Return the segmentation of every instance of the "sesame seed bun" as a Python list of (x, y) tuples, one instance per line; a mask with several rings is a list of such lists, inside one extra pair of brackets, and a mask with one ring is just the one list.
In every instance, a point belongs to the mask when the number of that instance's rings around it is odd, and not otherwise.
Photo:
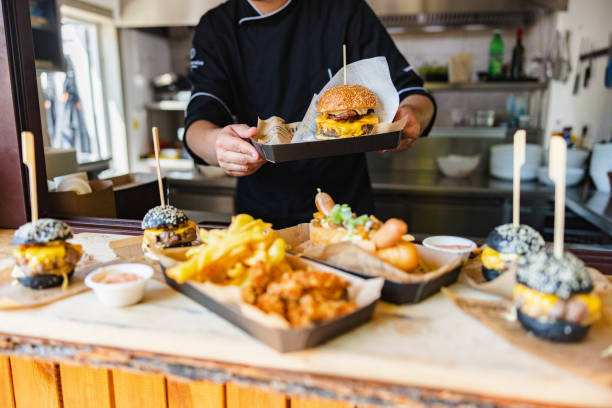
[(189, 221), (188, 218), (183, 211), (173, 206), (167, 205), (165, 206), (158, 206), (149, 210), (144, 217), (141, 225), (142, 229), (148, 229), (162, 227), (176, 227)]
[(21, 226), (15, 233), (13, 237), (12, 244), (18, 245), (27, 244), (41, 244), (61, 240), (66, 240), (73, 237), (73, 233), (69, 225), (64, 222), (58, 220), (47, 218), (41, 218), (36, 221), (27, 223)]
[(361, 85), (344, 85), (332, 88), (323, 93), (319, 100), (317, 111), (321, 113), (343, 111), (357, 109), (375, 109), (378, 105), (378, 100), (376, 94), (365, 87)]
[(551, 251), (540, 251), (538, 252), (529, 254), (523, 257), (519, 260), (517, 272), (517, 281), (522, 284), (541, 293), (552, 294), (564, 299), (567, 299), (576, 294), (593, 292), (593, 281), (583, 262), (571, 253), (565, 252), (561, 259), (557, 259)]

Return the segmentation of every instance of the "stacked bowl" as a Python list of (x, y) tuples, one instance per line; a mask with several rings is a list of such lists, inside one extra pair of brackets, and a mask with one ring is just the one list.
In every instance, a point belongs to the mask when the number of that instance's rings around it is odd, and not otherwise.
[[(498, 178), (509, 180), (513, 180), (513, 154), (514, 146), (511, 144), (501, 144), (490, 147), (490, 155), (489, 170), (491, 175)], [(532, 180), (537, 178), (537, 172), (541, 162), (542, 150), (541, 146), (534, 144), (526, 144), (525, 163), (521, 169), (521, 180)]]

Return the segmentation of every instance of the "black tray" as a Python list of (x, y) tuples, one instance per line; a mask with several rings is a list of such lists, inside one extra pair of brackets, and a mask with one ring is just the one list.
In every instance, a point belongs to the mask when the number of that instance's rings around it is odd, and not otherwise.
[[(441, 275), (434, 279), (422, 282), (405, 283), (389, 280), (385, 280), (381, 293), (381, 300), (398, 305), (405, 304), (415, 304), (439, 292), (442, 287), (449, 286), (457, 281), (462, 265)], [(314, 261), (322, 264), (365, 279), (371, 279), (376, 277), (367, 275), (333, 264), (317, 260)], [(312, 260), (314, 259), (303, 256), (307, 259)]]
[[(341, 335), (370, 320), (373, 314), (377, 301), (376, 300), (354, 312), (326, 322), (307, 327), (286, 329), (269, 327), (246, 317), (241, 313), (210, 297), (200, 291), (188, 282), (180, 284), (166, 275), (164, 266), (162, 265), (165, 280), (169, 286), (227, 320), (267, 345), (281, 352), (297, 351), (316, 346), (334, 337)], [(307, 260), (326, 266), (325, 264), (317, 261)]]
[(252, 143), (261, 156), (270, 162), (277, 163), (297, 160), (318, 158), (382, 150), (394, 149), (399, 146), (402, 132), (399, 131), (395, 132), (363, 136), (309, 142), (268, 145), (258, 143), (252, 140)]

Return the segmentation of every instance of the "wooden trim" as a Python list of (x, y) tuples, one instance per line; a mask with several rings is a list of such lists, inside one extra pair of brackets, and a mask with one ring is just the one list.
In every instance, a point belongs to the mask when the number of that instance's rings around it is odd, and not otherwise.
[(318, 398), (293, 397), (290, 401), (291, 408), (355, 408), (354, 404), (348, 402), (335, 400), (329, 400)]
[(0, 407), (15, 408), (15, 400), (13, 390), (13, 386), (11, 370), (10, 362), (9, 357), (4, 356), (0, 356)]
[(262, 390), (248, 387), (244, 387), (231, 382), (226, 385), (226, 408), (288, 408), (288, 402), (286, 396), (275, 392)]
[(167, 408), (167, 403), (166, 380), (164, 376), (159, 374), (151, 374), (125, 370), (116, 368), (112, 371), (114, 389), (115, 403), (115, 407), (145, 408)]
[(109, 369), (63, 363), (60, 366), (60, 374), (63, 404), (63, 408), (114, 408), (114, 403), (112, 391), (112, 375)]
[(10, 357), (12, 372), (13, 386), (16, 405), (18, 407), (55, 408), (62, 408), (60, 389), (60, 380), (57, 365), (52, 362), (21, 357)]
[(225, 398), (226, 390), (224, 385), (208, 381), (181, 381), (173, 379), (168, 379), (167, 383), (168, 395), (168, 408), (224, 408), (226, 404)]

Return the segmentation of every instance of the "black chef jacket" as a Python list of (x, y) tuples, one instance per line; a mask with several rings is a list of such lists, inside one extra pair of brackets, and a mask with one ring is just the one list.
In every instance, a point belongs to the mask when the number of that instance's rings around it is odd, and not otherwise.
[[(342, 66), (342, 44), (347, 44), (347, 62), (378, 56), (386, 56), (392, 78), (401, 99), (411, 94), (429, 95), (423, 87), (423, 82), (400, 53), (387, 32), (368, 5), (362, 0), (290, 0), (281, 8), (264, 16), (247, 0), (230, 0), (204, 14), (196, 28), (191, 53), (191, 69), (189, 77), (192, 84), (192, 96), (186, 112), (186, 129), (196, 120), (207, 120), (221, 127), (234, 123), (256, 126), (258, 118), (280, 116), (289, 123), (302, 120), (312, 98)], [(314, 197), (317, 186), (327, 192), (339, 203), (348, 203), (357, 214), (372, 213), (374, 205), (365, 154), (348, 155), (275, 164), (266, 162), (255, 174), (238, 178), (235, 207), (237, 213), (245, 212), (273, 223), (278, 228), (310, 221), (315, 210)], [(205, 163), (185, 145), (198, 164)]]

